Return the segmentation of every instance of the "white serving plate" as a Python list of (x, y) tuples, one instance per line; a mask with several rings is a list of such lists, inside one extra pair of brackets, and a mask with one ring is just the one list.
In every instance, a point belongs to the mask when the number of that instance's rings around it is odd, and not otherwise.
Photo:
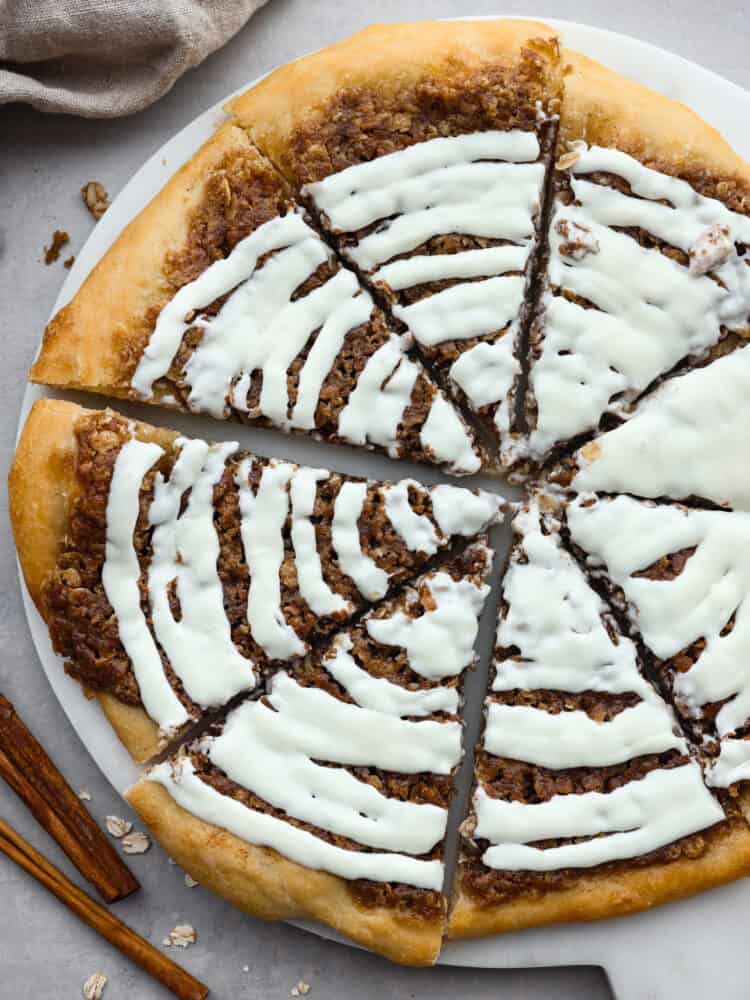
[[(617, 997), (635, 1000), (704, 1000), (718, 989), (726, 1000), (748, 996), (744, 957), (746, 946), (744, 928), (750, 917), (750, 891), (743, 880), (691, 899), (626, 918), (536, 929), (472, 941), (450, 942), (441, 953), (440, 964), (494, 968), (533, 967), (563, 965), (597, 965), (605, 968)], [(560, 32), (565, 45), (690, 106), (721, 132), (741, 155), (750, 160), (750, 93), (711, 72), (663, 49), (624, 35), (571, 22), (543, 18)], [(144, 164), (122, 190), (80, 251), (55, 303), (53, 313), (73, 297), (87, 275), (129, 221), (147, 204), (177, 168), (187, 161), (225, 118), (222, 107), (230, 95), (176, 134)], [(318, 466), (327, 465), (352, 473), (383, 477), (413, 475), (429, 483), (444, 478), (432, 470), (349, 449), (329, 446), (271, 431), (254, 430), (116, 401), (116, 407), (132, 416), (216, 440), (239, 438), (248, 448)], [(22, 584), (26, 613), (35, 646), (48, 679), (70, 721), (107, 778), (121, 794), (141, 773), (114, 735), (96, 703), (86, 700), (77, 684), (65, 676), (60, 658), (53, 653), (46, 628)], [(29, 385), (20, 410), (19, 431), (34, 400), (60, 393)], [(492, 623), (486, 614), (479, 645), (485, 657), (491, 647)], [(346, 940), (319, 924), (303, 923), (309, 931), (341, 941)], [(70, 395), (85, 405), (103, 405), (98, 397)], [(506, 531), (497, 555), (502, 560)], [(477, 478), (474, 482), (493, 489), (493, 485)]]

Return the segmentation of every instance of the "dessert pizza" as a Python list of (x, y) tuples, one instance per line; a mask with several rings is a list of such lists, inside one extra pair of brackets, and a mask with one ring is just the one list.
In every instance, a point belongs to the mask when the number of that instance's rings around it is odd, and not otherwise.
[[(314, 917), (397, 962), (435, 962), (443, 939), (630, 912), (750, 874), (750, 681), (748, 649), (750, 490), (744, 449), (750, 406), (750, 166), (692, 112), (560, 46), (555, 31), (539, 23), (504, 20), (380, 26), (282, 68), (228, 105), (226, 122), (128, 227), (47, 329), (31, 380), (298, 434), (431, 465), (430, 477), (501, 474), (524, 489), (519, 503), (447, 480), (368, 479), (259, 456), (240, 443), (211, 444), (107, 411), (49, 400), (35, 404), (21, 436), (10, 479), (10, 509), (23, 573), (68, 672), (96, 697), (133, 758), (151, 765), (127, 796), (169, 853), (199, 880), (250, 913), (267, 918)], [(500, 607), (481, 732), (473, 734), (462, 679), (471, 666), (501, 522), (512, 506), (514, 541), (500, 584)], [(456, 824), (448, 821), (460, 763), (476, 738), (472, 789)], [(461, 840), (455, 872), (445, 867), (451, 843)]]

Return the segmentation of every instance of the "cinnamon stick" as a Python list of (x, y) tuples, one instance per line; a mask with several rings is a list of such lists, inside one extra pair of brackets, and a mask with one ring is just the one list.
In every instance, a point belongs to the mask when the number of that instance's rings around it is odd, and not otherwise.
[(205, 1000), (209, 993), (209, 988), (193, 977), (80, 889), (0, 818), (0, 850), (41, 883), (83, 921), (95, 930), (174, 994), (181, 1000)]
[(44, 750), (16, 713), (11, 703), (0, 693), (0, 775), (25, 803), (37, 820), (57, 842), (80, 872), (97, 890), (104, 900), (110, 903), (128, 896), (141, 886)]

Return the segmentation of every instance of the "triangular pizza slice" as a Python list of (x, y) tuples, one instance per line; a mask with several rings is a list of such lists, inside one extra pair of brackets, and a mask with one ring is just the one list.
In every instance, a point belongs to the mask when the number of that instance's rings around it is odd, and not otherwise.
[(744, 803), (750, 803), (746, 784), (750, 777), (750, 564), (746, 558), (750, 543), (750, 514), (640, 501), (628, 496), (599, 499), (583, 496), (569, 506), (567, 518), (571, 540), (582, 550), (593, 570), (609, 588), (642, 640), (654, 670), (687, 726), (693, 731), (710, 761), (709, 782), (719, 788), (735, 787)]
[(345, 41), (281, 68), (231, 103), (230, 110), (295, 187), (346, 261), (351, 263), (412, 339), (421, 356), (457, 399), (469, 406), (489, 439), (503, 451), (516, 424), (516, 396), (541, 238), (545, 178), (552, 163), (562, 78), (556, 33), (543, 24), (513, 20), (470, 22), (421, 22), (413, 25), (373, 26)]
[(456, 475), (478, 472), (484, 458), (464, 420), (419, 362), (408, 356), (406, 339), (389, 322), (352, 271), (339, 263), (270, 163), (261, 156), (241, 129), (227, 124), (201, 148), (127, 228), (95, 268), (75, 297), (50, 322), (30, 379), (59, 387), (90, 390), (311, 435), (318, 439), (380, 449), (392, 457), (437, 463)]
[(462, 756), (462, 685), (464, 673), (473, 661), (479, 618), (487, 594), (492, 555), (481, 537), (457, 556), (447, 558), (389, 600), (384, 601), (293, 669), (273, 673), (261, 697), (247, 700), (231, 712), (225, 722), (168, 761), (157, 764), (127, 796), (169, 854), (202, 884), (216, 889), (245, 911), (265, 918), (312, 918), (321, 920), (362, 944), (401, 963), (425, 965), (436, 961), (445, 925), (444, 844), (455, 775)]
[[(557, 921), (588, 919), (631, 912), (735, 878), (750, 871), (750, 832), (732, 797), (714, 795), (705, 785), (700, 763), (666, 702), (646, 677), (636, 644), (619, 628), (615, 616), (561, 541), (559, 513), (545, 496), (530, 499), (513, 520), (516, 539), (502, 585), (502, 603), (483, 734), (475, 761), (475, 784), (460, 857), (449, 930), (451, 937), (475, 936)], [(621, 550), (634, 547), (632, 538), (623, 539), (613, 524), (607, 540)]]
[(10, 477), (10, 509), (19, 557), (31, 595), (48, 624), (55, 649), (66, 659), (67, 671), (101, 698), (106, 714), (135, 758), (145, 760), (207, 709), (223, 705), (257, 685), (268, 667), (300, 659), (316, 642), (419, 573), (436, 554), (474, 535), (496, 519), (503, 502), (498, 496), (443, 484), (428, 489), (409, 479), (394, 483), (365, 480), (250, 455), (233, 442), (213, 445), (143, 424), (133, 424), (112, 411), (87, 411), (73, 404), (48, 400), (36, 403), (20, 440)]
[(634, 401), (667, 375), (721, 355), (741, 344), (750, 331), (750, 168), (717, 133), (685, 108), (575, 53), (563, 53), (567, 67), (558, 156), (548, 230), (548, 260), (540, 286), (540, 305), (530, 338), (530, 371), (526, 407), (529, 435), (518, 445), (517, 456), (537, 464), (628, 414)]

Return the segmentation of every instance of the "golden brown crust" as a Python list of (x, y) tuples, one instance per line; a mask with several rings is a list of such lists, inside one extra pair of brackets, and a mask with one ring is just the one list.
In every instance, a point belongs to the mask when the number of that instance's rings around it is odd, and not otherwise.
[[(586, 143), (617, 148), (662, 171), (687, 179), (704, 194), (722, 197), (733, 209), (742, 211), (744, 198), (745, 210), (750, 211), (750, 165), (732, 149), (718, 131), (710, 126), (689, 108), (615, 72), (587, 57), (564, 49), (562, 59), (565, 72), (560, 135), (562, 143), (583, 139)], [(723, 182), (728, 190), (711, 190)]]
[(9, 475), (8, 488), (10, 518), (19, 560), (30, 596), (44, 618), (45, 612), (42, 594), (44, 580), (55, 564), (66, 534), (68, 518), (76, 488), (75, 462), (76, 444), (74, 429), (76, 420), (83, 411), (76, 405), (55, 400), (43, 400), (35, 403), (28, 416), (18, 443)]
[(715, 832), (705, 853), (697, 858), (684, 857), (660, 864), (582, 875), (575, 884), (539, 897), (527, 898), (520, 896), (499, 905), (481, 906), (462, 889), (460, 865), (448, 925), (448, 938), (475, 937), (559, 922), (585, 921), (633, 913), (661, 904), (687, 897), (747, 875), (750, 871), (750, 829), (737, 817), (727, 826)]
[(95, 695), (104, 713), (117, 735), (136, 763), (146, 763), (164, 749), (164, 742), (160, 736), (158, 726), (142, 707), (126, 704), (108, 692), (98, 691)]
[(533, 51), (542, 64), (541, 76), (556, 77), (559, 50), (556, 32), (540, 22), (504, 19), (493, 21), (425, 21), (413, 23), (373, 25), (332, 46), (282, 66), (250, 90), (231, 101), (227, 109), (239, 124), (248, 129), (260, 149), (289, 177), (298, 182), (290, 152), (295, 133), (326, 113), (326, 108), (344, 92), (365, 89), (385, 99), (414, 87), (424, 78), (444, 82), (454, 90), (460, 90), (461, 82), (489, 66), (505, 66), (513, 70)]
[[(76, 493), (76, 442), (75, 429), (77, 421), (91, 412), (73, 403), (55, 400), (41, 400), (34, 404), (21, 434), (9, 475), (9, 512), (19, 560), (29, 593), (43, 618), (47, 616), (43, 598), (44, 582), (53, 569), (65, 540), (70, 512)], [(160, 750), (158, 728), (142, 708), (126, 705), (106, 693), (96, 694), (104, 711), (120, 739), (137, 762), (145, 761)], [(136, 435), (143, 440), (154, 441), (168, 447), (177, 435), (173, 432), (139, 423), (136, 427)]]
[(259, 157), (243, 130), (226, 124), (177, 172), (149, 204), (126, 228), (88, 277), (72, 301), (57, 313), (45, 331), (42, 350), (30, 373), (31, 381), (62, 387), (92, 390), (119, 396), (129, 396), (131, 373), (126, 360), (150, 329), (150, 317), (164, 305), (174, 292), (164, 272), (165, 263), (172, 254), (179, 254), (185, 246), (193, 216), (205, 199), (207, 187), (212, 177), (228, 157), (240, 155), (251, 159)]
[(444, 921), (440, 918), (427, 918), (381, 907), (364, 907), (353, 898), (344, 879), (300, 865), (285, 858), (272, 849), (249, 844), (230, 833), (196, 818), (178, 805), (163, 786), (146, 780), (132, 787), (127, 793), (128, 800), (169, 855), (201, 884), (214, 891), (245, 912), (266, 919), (317, 919), (348, 936), (358, 943), (399, 963), (410, 965), (432, 965), (439, 954)]

